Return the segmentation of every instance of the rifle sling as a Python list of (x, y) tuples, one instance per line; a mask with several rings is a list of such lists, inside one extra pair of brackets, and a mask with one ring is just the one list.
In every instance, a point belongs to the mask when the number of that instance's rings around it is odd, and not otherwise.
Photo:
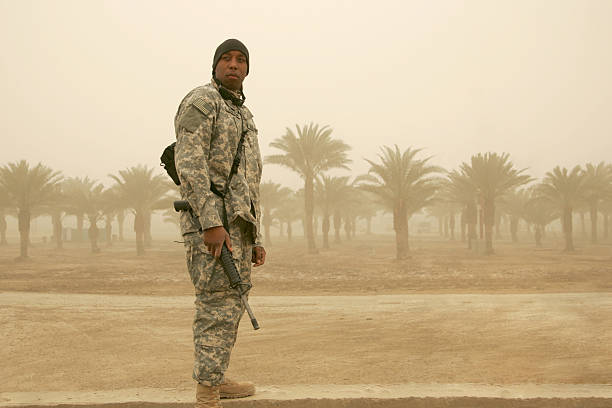
[[(211, 180), (210, 190), (224, 201), (229, 189), (230, 184), (233, 177), (237, 172), (241, 159), (242, 153), (242, 149), (247, 131), (247, 129), (244, 129), (244, 121), (242, 115), (240, 113), (242, 128), (243, 130), (237, 147), (237, 151), (235, 155), (233, 160), (231, 169), (223, 192), (218, 189)], [(223, 224), (226, 230), (229, 228), (226, 211), (225, 210), (225, 206), (224, 204), (222, 218)]]

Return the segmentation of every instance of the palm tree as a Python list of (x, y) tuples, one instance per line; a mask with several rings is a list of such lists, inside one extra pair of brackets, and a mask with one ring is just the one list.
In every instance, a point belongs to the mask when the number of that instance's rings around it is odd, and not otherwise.
[(292, 241), (292, 224), (293, 222), (303, 218), (304, 205), (303, 202), (302, 197), (295, 192), (291, 191), (290, 192), (289, 196), (281, 202), (275, 212), (275, 215), (278, 219), (281, 225), (281, 236), (282, 234), (282, 224), (287, 224), (287, 237), (288, 241)]
[(544, 236), (546, 226), (555, 219), (559, 217), (559, 213), (550, 201), (539, 196), (537, 188), (532, 188), (528, 190), (528, 199), (524, 206), (523, 216), (526, 221), (534, 226), (534, 235), (536, 246), (541, 248), (541, 241)]
[(538, 187), (538, 193), (542, 198), (547, 200), (555, 206), (560, 211), (565, 241), (565, 251), (574, 251), (573, 238), (573, 221), (572, 223), (573, 210), (581, 201), (585, 186), (585, 179), (584, 174), (580, 166), (576, 166), (570, 171), (566, 168), (561, 169), (558, 165), (552, 172), (547, 172), (543, 181)]
[[(438, 233), (441, 238), (449, 235), (446, 227), (445, 218), (448, 212), (449, 205), (442, 193), (442, 191), (438, 191), (438, 193), (435, 198), (432, 202), (427, 208), (427, 215), (436, 219), (438, 224)], [(442, 189), (442, 183), (441, 186)]]
[(69, 199), (65, 192), (64, 188), (66, 181), (56, 184), (55, 188), (47, 204), (42, 207), (42, 213), (51, 217), (53, 233), (52, 234), (52, 239), (55, 243), (57, 249), (63, 249), (63, 226), (62, 224), (64, 216), (69, 209)]
[(603, 238), (607, 240), (609, 237), (609, 230), (610, 216), (612, 213), (612, 192), (610, 195), (604, 199), (601, 207), (601, 211), (603, 215), (604, 220), (603, 227)]
[(28, 258), (28, 247), (30, 239), (30, 223), (32, 212), (38, 208), (51, 200), (57, 184), (61, 179), (61, 173), (41, 164), (32, 167), (24, 160), (20, 160), (22, 161), (10, 163), (0, 168), (0, 188), (5, 191), (12, 206), (18, 208), (18, 224), (20, 235), (20, 259), (24, 260)]
[(501, 197), (499, 201), (501, 211), (500, 211), (510, 216), (510, 228), (512, 243), (518, 243), (518, 227), (520, 219), (525, 219), (525, 214), (527, 202), (530, 200), (530, 193), (526, 188), (521, 190), (511, 190)]
[(121, 242), (125, 241), (124, 240), (124, 223), (127, 210), (126, 208), (122, 206), (117, 212), (118, 234), (118, 240)]
[(86, 212), (89, 224), (88, 237), (90, 241), (92, 253), (100, 252), (98, 245), (99, 230), (97, 223), (103, 218), (104, 198), (104, 186), (100, 183), (94, 186), (87, 194), (87, 199), (89, 204)]
[(311, 253), (316, 251), (313, 226), (314, 200), (314, 180), (321, 173), (330, 169), (337, 168), (348, 169), (347, 164), (351, 162), (347, 157), (347, 152), (351, 148), (340, 140), (331, 138), (332, 129), (326, 126), (319, 128), (318, 124), (311, 123), (302, 127), (296, 126), (297, 135), (287, 127), (285, 135), (271, 142), (270, 146), (278, 149), (285, 153), (266, 156), (266, 163), (277, 164), (288, 168), (298, 173), (304, 181), (305, 199), (305, 230), (308, 244), (308, 248)]
[(121, 210), (121, 205), (119, 201), (117, 188), (114, 186), (107, 189), (102, 193), (101, 202), (101, 214), (104, 219), (105, 223), (105, 234), (106, 246), (112, 246), (112, 222), (117, 214), (117, 212)]
[(74, 214), (81, 214), (85, 215), (89, 223), (88, 236), (90, 242), (92, 254), (100, 251), (98, 243), (99, 232), (97, 223), (100, 221), (103, 215), (103, 210), (106, 204), (106, 199), (103, 185), (94, 180), (91, 180), (87, 177), (81, 178), (76, 178), (68, 179), (65, 184), (65, 193), (69, 199), (70, 212)]
[(345, 193), (342, 197), (337, 206), (341, 212), (344, 223), (344, 228), (347, 240), (354, 238), (356, 234), (357, 218), (364, 218), (368, 224), (367, 227), (367, 233), (371, 233), (371, 227), (370, 223), (371, 219), (376, 213), (377, 207), (373, 201), (373, 194), (359, 188), (355, 181), (348, 185)]
[(495, 201), (508, 192), (531, 181), (530, 176), (522, 174), (526, 169), (518, 170), (514, 168), (514, 164), (510, 161), (508, 152), (500, 154), (488, 152), (484, 154), (480, 153), (476, 155), (472, 156), (470, 164), (464, 162), (460, 167), (461, 171), (466, 175), (476, 190), (478, 197), (482, 204), (485, 233), (485, 254), (493, 254), (492, 233), (495, 217)]
[(586, 163), (584, 173), (585, 178), (584, 185), (584, 197), (589, 207), (591, 224), (591, 243), (596, 244), (598, 239), (597, 236), (597, 228), (598, 212), (601, 204), (612, 188), (612, 169), (602, 161), (597, 166), (590, 163)]
[(364, 191), (357, 188), (353, 190), (357, 197), (356, 201), (353, 203), (357, 206), (355, 211), (357, 218), (360, 218), (366, 221), (366, 234), (368, 235), (372, 234), (372, 220), (377, 214), (380, 207), (377, 203), (375, 196), (371, 193)]
[(316, 201), (321, 210), (322, 222), (323, 248), (328, 249), (329, 245), (330, 216), (340, 211), (340, 203), (348, 198), (346, 196), (349, 191), (348, 176), (342, 177), (334, 177), (322, 175), (316, 179), (315, 192)]
[(67, 214), (74, 215), (76, 218), (77, 229), (76, 230), (76, 236), (71, 237), (73, 241), (82, 241), (84, 236), (84, 221), (86, 217), (86, 213), (87, 201), (84, 199), (85, 195), (84, 191), (88, 191), (92, 189), (96, 182), (87, 177), (75, 177), (64, 180), (62, 184), (62, 189), (67, 198)]
[(172, 199), (165, 197), (166, 192), (172, 188), (163, 174), (153, 175), (153, 169), (143, 165), (139, 165), (124, 170), (120, 170), (118, 175), (108, 175), (117, 182), (117, 187), (118, 198), (124, 208), (129, 208), (133, 213), (135, 217), (134, 224), (134, 230), (136, 234), (136, 249), (138, 255), (143, 255), (145, 246), (145, 234), (147, 230), (147, 220), (153, 211), (168, 208)]
[(472, 249), (473, 240), (477, 239), (476, 228), (478, 215), (477, 202), (477, 190), (468, 177), (464, 173), (454, 170), (447, 173), (447, 179), (443, 180), (441, 184), (441, 194), (444, 200), (461, 205), (463, 208), (461, 212), (461, 236), (464, 241), (466, 233), (465, 225), (467, 227), (467, 235), (468, 249)]
[(396, 235), (396, 259), (402, 259), (406, 257), (409, 251), (408, 234), (408, 220), (412, 214), (418, 211), (431, 203), (436, 189), (435, 179), (430, 175), (441, 171), (440, 167), (428, 165), (429, 158), (417, 160), (415, 156), (422, 150), (408, 148), (402, 153), (396, 144), (394, 148), (383, 146), (379, 155), (380, 163), (376, 163), (370, 160), (366, 159), (370, 166), (368, 175), (362, 176), (357, 179), (361, 188), (374, 194), (378, 197), (381, 203), (393, 213), (393, 224)]
[(281, 203), (289, 198), (292, 192), (289, 188), (283, 187), (279, 184), (268, 181), (260, 184), (260, 202), (262, 209), (262, 222), (264, 230), (265, 240), (265, 246), (271, 246), (270, 227), (277, 216), (272, 212), (279, 207)]
[(10, 207), (10, 203), (8, 193), (4, 188), (0, 188), (0, 245), (7, 245), (8, 243), (6, 239), (7, 224), (6, 219), (6, 214), (7, 216), (6, 210)]

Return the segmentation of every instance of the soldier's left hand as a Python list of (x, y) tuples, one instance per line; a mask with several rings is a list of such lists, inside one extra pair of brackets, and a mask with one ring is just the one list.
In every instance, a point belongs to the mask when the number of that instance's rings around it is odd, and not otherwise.
[(252, 262), (254, 267), (262, 266), (265, 262), (266, 254), (264, 247), (258, 246), (254, 246), (252, 250)]

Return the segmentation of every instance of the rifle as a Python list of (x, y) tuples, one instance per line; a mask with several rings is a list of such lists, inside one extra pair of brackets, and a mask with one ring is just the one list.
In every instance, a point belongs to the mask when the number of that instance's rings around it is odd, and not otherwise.
[[(230, 283), (230, 287), (237, 290), (243, 304), (250, 318), (254, 330), (258, 330), (260, 327), (248, 303), (246, 296), (246, 294), (251, 287), (251, 284), (244, 282), (241, 277), (239, 272), (234, 263), (231, 253), (224, 241), (222, 248), (220, 259), (224, 271)], [(178, 200), (173, 203), (175, 211), (192, 211), (191, 207), (186, 200)], [(228, 228), (225, 224), (224, 226), (228, 231)]]

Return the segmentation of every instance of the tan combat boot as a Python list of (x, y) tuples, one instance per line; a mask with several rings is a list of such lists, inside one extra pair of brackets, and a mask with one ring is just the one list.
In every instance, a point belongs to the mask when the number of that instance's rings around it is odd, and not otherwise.
[(220, 386), (208, 386), (197, 383), (196, 392), (196, 403), (194, 408), (222, 408), (220, 402), (220, 398), (219, 394)]
[(237, 382), (230, 379), (224, 379), (220, 386), (220, 398), (225, 399), (234, 398), (238, 398), (247, 397), (255, 394), (255, 387), (253, 383), (249, 382)]

